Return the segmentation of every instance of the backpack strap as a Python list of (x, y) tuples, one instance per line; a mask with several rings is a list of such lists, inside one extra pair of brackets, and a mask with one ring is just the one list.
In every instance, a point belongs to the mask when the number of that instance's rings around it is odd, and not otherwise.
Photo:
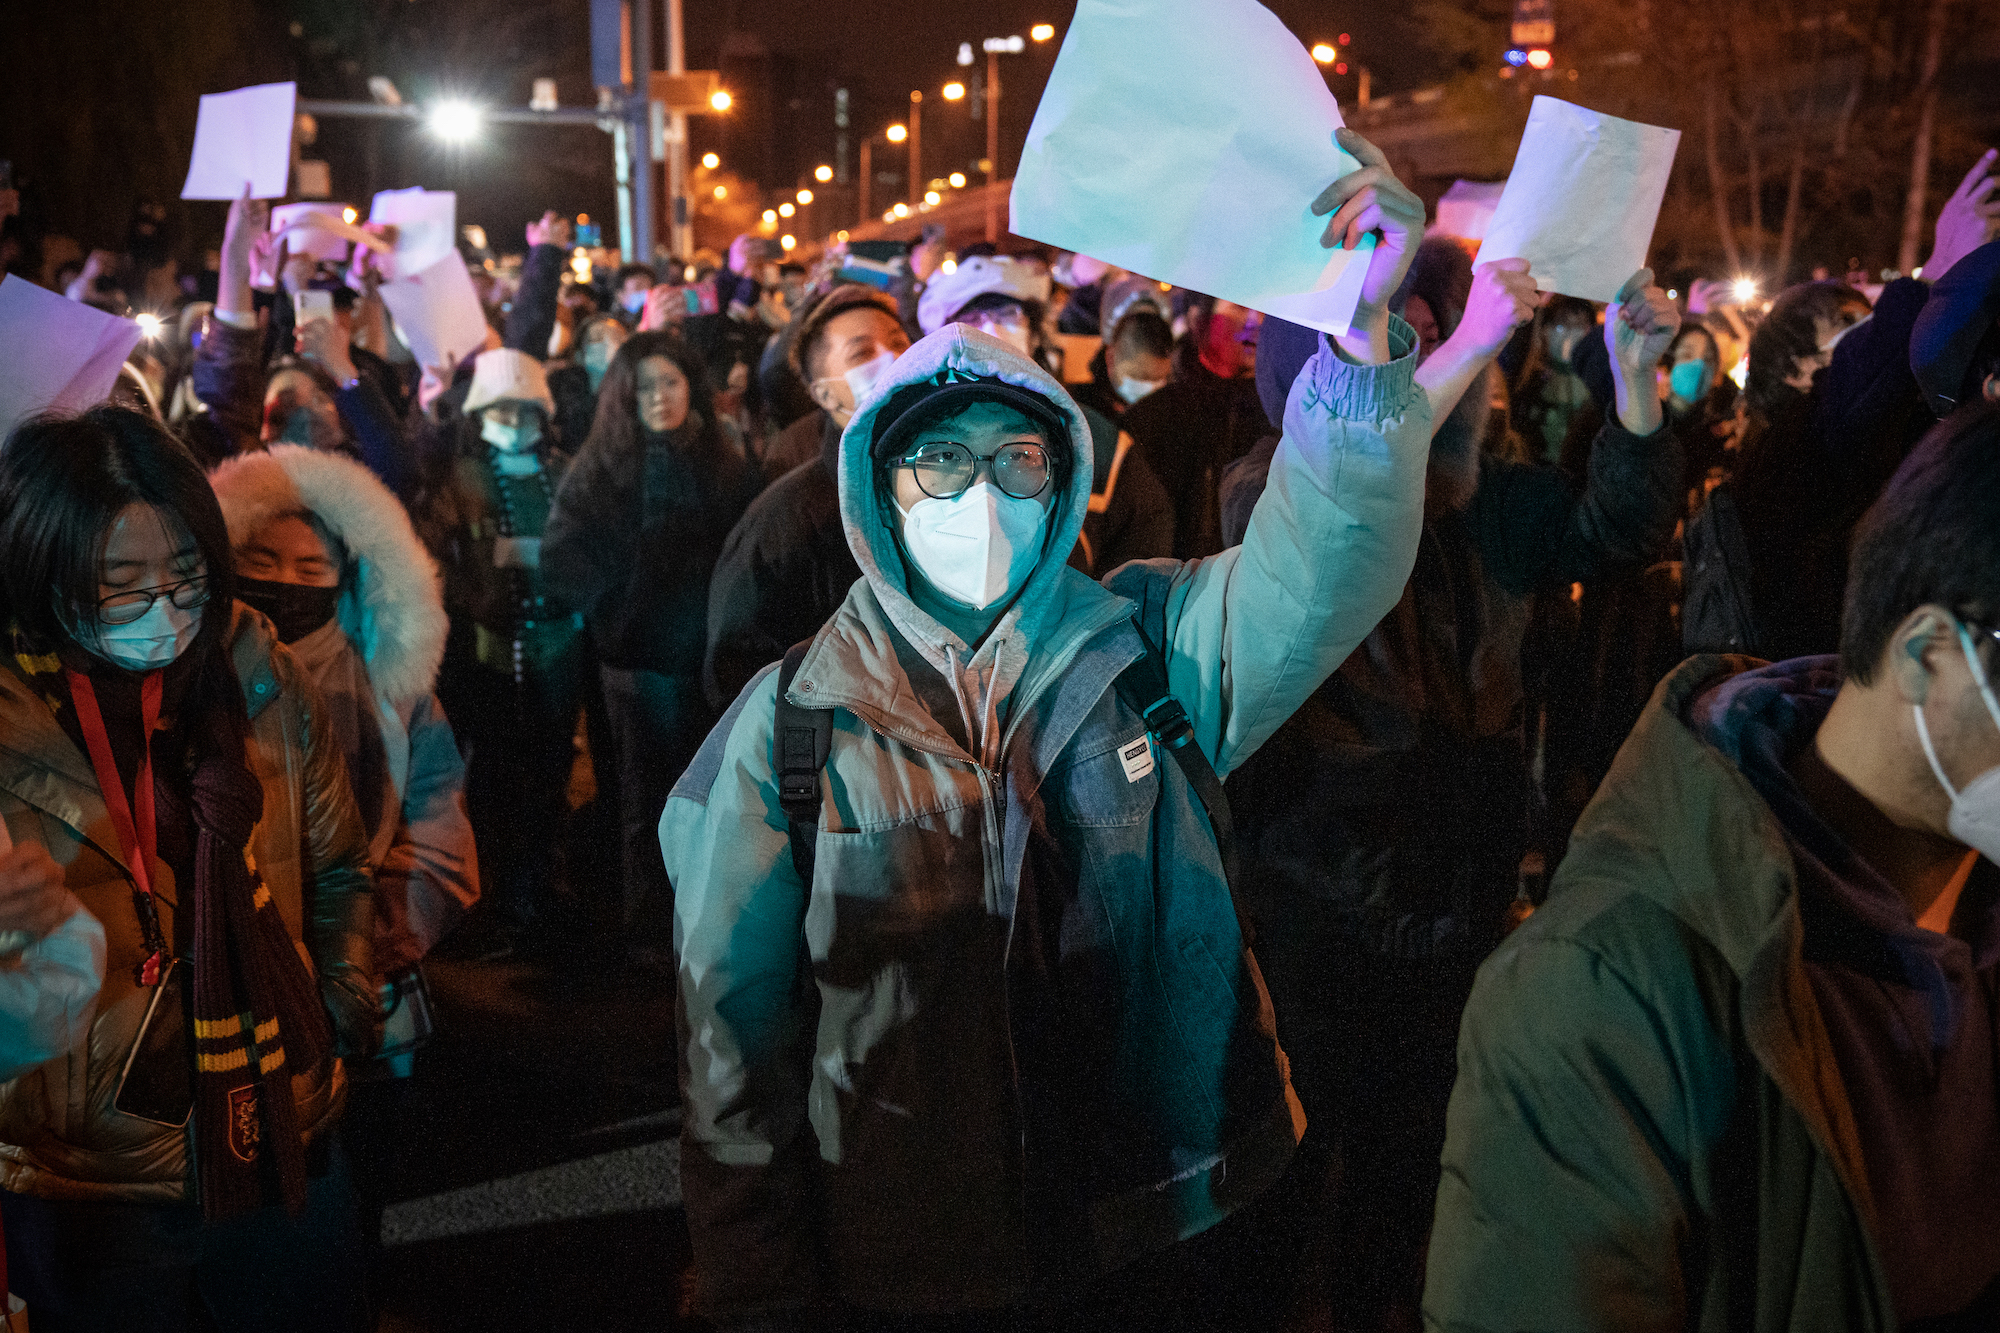
[(1123, 670), (1113, 684), (1120, 699), (1141, 717), (1148, 731), (1175, 762), (1205, 810), (1214, 835), (1227, 886), (1246, 945), (1252, 943), (1253, 929), (1237, 894), (1239, 873), (1232, 814), (1223, 783), (1196, 739), (1190, 718), (1169, 689), (1164, 656), (1147, 630), (1148, 623), (1163, 632), (1166, 580), (1151, 580), (1135, 623), (1146, 649), (1145, 655)]
[(809, 885), (812, 881), (822, 801), (819, 779), (830, 754), (834, 710), (830, 708), (805, 708), (789, 701), (788, 691), (812, 642), (809, 638), (788, 650), (780, 668), (775, 709), (774, 748), (778, 769), (780, 802), (788, 820), (792, 861), (801, 878)]

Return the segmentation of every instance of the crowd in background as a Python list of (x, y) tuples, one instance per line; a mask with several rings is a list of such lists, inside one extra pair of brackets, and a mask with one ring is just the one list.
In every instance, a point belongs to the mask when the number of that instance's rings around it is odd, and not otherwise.
[[(60, 831), (12, 786), (0, 799), (13, 845), (47, 842), (68, 900), (0, 928), (97, 934), (100, 1026), (13, 1040), (0, 1107), (0, 1185), (14, 1290), (30, 1292), (37, 1328), (172, 1327), (183, 1295), (137, 1256), (168, 1254), (224, 1327), (363, 1327), (367, 1242), (397, 1151), (399, 1097), (429, 1028), (421, 958), (454, 929), (483, 957), (585, 946), (684, 993), (689, 1111), (725, 1146), (782, 1158), (790, 1142), (728, 1136), (752, 1089), (700, 1090), (705, 1033), (753, 1020), (705, 997), (686, 895), (734, 836), (676, 784), (730, 782), (721, 747), (793, 645), (872, 632), (914, 681), (919, 648), (857, 621), (858, 585), (895, 586), (970, 651), (991, 641), (995, 594), (1057, 597), (1040, 573), (949, 575), (866, 535), (866, 469), (921, 413), (911, 392), (986, 376), (1064, 445), (1049, 493), (1076, 510), (1068, 567), (1117, 590), (1218, 561), (1280, 603), (1312, 570), (1252, 569), (1315, 479), (1299, 431), (1377, 431), (1393, 445), (1422, 413), (1377, 405), (1319, 333), (1091, 260), (1030, 247), (841, 244), (803, 266), (754, 234), (717, 253), (619, 265), (551, 211), (514, 256), (463, 242), (490, 328), (450, 364), (418, 365), (383, 308), (372, 267), (288, 254), (252, 201), (234, 203), (211, 267), (177, 279), (142, 207), (124, 254), (96, 253), (50, 279), (76, 301), (158, 318), (105, 406), (21, 425), (0, 453), (0, 577), (12, 646), (0, 680), (0, 743), (120, 834), (111, 846)], [(1432, 1318), (1474, 1328), (1508, 1280), (1618, 1323), (1621, 1298), (1526, 1243), (1482, 1234), (1567, 1205), (1566, 1235), (1613, 1202), (1548, 1184), (1644, 1156), (1620, 1181), (1691, 1171), (1673, 1116), (1701, 1116), (1699, 1089), (1642, 1088), (1626, 1142), (1584, 1144), (1539, 1175), (1490, 1120), (1499, 1104), (1556, 1137), (1564, 1116), (1520, 1070), (1536, 1053), (1488, 1029), (1564, 1027), (1534, 1004), (1532, 977), (1481, 968), (1566, 877), (1621, 874), (1607, 801), (1692, 654), (1784, 660), (1854, 653), (1856, 532), (1922, 533), (1927, 501), (1863, 520), (1912, 486), (1905, 460), (2000, 393), (2000, 269), (1988, 156), (1945, 208), (1923, 279), (1813, 280), (1767, 294), (1709, 279), (1669, 293), (1642, 269), (1611, 307), (1538, 293), (1519, 265), (1472, 266), (1473, 242), (1415, 228), (1382, 306), (1386, 365), (1407, 360), (1431, 420), (1411, 569), (1291, 710), (1257, 733), (1201, 732), (1234, 811), (1235, 903), (1305, 1126), (1246, 1254), (1216, 1247), (1200, 1263), (1262, 1273), (1269, 1327), (1323, 1305), (1341, 1329), (1415, 1328), (1429, 1254)], [(1944, 1242), (1938, 1197), (1892, 1183), (1885, 1149), (1929, 1127), (1888, 1073), (1828, 1132), (1864, 1163), (1887, 1280), (1847, 1299), (1970, 1321), (2000, 1313), (1995, 1246), (1958, 1241), (1948, 1264), (1881, 1229)], [(1994, 926), (1972, 933), (1966, 983), (1923, 988), (1900, 936), (1847, 899), (1843, 969), (1932, 996), (1990, 1048), (1964, 1079), (1971, 1181), (1994, 1177)], [(774, 1207), (735, 1177), (689, 1163), (691, 1225), (724, 1323), (798, 1315), (769, 1289), (797, 1258), (737, 1210)], [(995, 692), (1014, 670), (998, 651), (936, 669), (938, 739), (1004, 773)], [(1706, 1264), (1735, 1240), (1702, 1234), (1672, 1279), (1648, 1250), (1630, 1287), (1648, 1328), (1676, 1281), (1686, 1326), (1747, 1327)], [(71, 1047), (144, 1053), (156, 1008), (123, 1003), (184, 954), (197, 1072), (172, 1049), (113, 1075)], [(854, 1273), (934, 1261), (879, 1235), (847, 1244), (840, 1214), (821, 1238)], [(1712, 704), (1721, 749), (1776, 707), (1753, 691)], [(938, 1313), (919, 1283), (882, 1278), (911, 1330)], [(1048, 801), (1104, 801), (1082, 826), (1128, 818), (1058, 768)], [(965, 1246), (1014, 1244), (1013, 1230), (962, 1233), (948, 1200), (924, 1215)], [(249, 1112), (212, 1070), (264, 1062)], [(1975, 629), (2000, 624), (2000, 585), (1952, 610)], [(908, 1206), (839, 1178), (829, 1208)], [(1071, 1036), (1039, 1057), (1080, 1063), (1120, 1054)], [(28, 890), (26, 853), (8, 854), (0, 908)], [(1833, 1020), (1838, 1071), (1859, 1089), (1864, 1065)], [(1638, 987), (1601, 943), (1597, 987)], [(298, 322), (299, 293), (328, 292), (332, 315)], [(884, 500), (916, 528), (926, 489)], [(1821, 1005), (1864, 1003), (1814, 971)], [(1965, 890), (1991, 915), (1991, 864)], [(1703, 960), (1735, 947), (1717, 927), (1695, 950)], [(1079, 1143), (1070, 1170), (1108, 1170)], [(1748, 758), (1749, 786), (1785, 809)], [(835, 1294), (865, 1310), (866, 1282)]]

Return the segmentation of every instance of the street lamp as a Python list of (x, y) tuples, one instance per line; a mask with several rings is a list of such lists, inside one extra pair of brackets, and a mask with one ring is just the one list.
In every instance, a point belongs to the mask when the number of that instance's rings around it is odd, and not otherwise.
[(885, 133), (888, 140), (893, 143), (902, 143), (908, 138), (907, 128), (899, 123), (889, 126)]
[(811, 204), (815, 197), (813, 191), (801, 188), (797, 193), (796, 198), (797, 203), (802, 206)]
[(832, 181), (835, 173), (831, 166), (822, 164), (814, 171), (815, 179), (824, 184)]
[(728, 194), (727, 187), (722, 185), (716, 185), (713, 190), (713, 197), (719, 201), (726, 199)]
[(952, 172), (948, 179), (952, 188), (957, 189), (963, 189), (966, 185), (967, 179), (963, 172)]
[(708, 152), (701, 158), (701, 164), (705, 169), (714, 170), (718, 168), (720, 163), (719, 155), (714, 152)]
[(955, 102), (962, 100), (967, 93), (963, 83), (955, 81), (946, 84), (942, 90), (942, 95), (946, 101)]
[(1338, 53), (1335, 47), (1326, 43), (1320, 43), (1311, 48), (1311, 54), (1315, 61), (1323, 65), (1333, 64), (1338, 59)]
[(483, 117), (478, 107), (464, 100), (454, 99), (438, 103), (431, 109), (428, 119), (429, 128), (438, 138), (451, 143), (465, 143), (477, 137), (483, 125)]
[(794, 205), (789, 201), (781, 203), (777, 208), (777, 212), (780, 217), (789, 218), (795, 215), (796, 209)]
[(714, 111), (719, 113), (728, 111), (733, 104), (733, 98), (727, 91), (718, 89), (710, 97), (710, 104)]
[(1045, 42), (1053, 38), (1055, 31), (1053, 25), (1044, 23), (1035, 25), (1030, 29), (1029, 37), (1037, 43)]

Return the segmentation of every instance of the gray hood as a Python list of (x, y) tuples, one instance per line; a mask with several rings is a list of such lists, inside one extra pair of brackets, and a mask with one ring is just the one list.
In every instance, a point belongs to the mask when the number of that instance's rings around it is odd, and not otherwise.
[[(975, 746), (990, 760), (997, 752), (998, 729), (987, 724), (1025, 669), (1031, 645), (1040, 642), (1068, 599), (1061, 593), (1067, 583), (1089, 580), (1066, 564), (1087, 515), (1093, 472), (1091, 437), (1085, 416), (1055, 378), (997, 338), (954, 324), (922, 339), (899, 358), (856, 412), (840, 440), (839, 503), (848, 545), (882, 609), (898, 632), (958, 690)], [(1073, 459), (1066, 488), (1048, 514), (1044, 551), (1025, 585), (974, 653), (961, 637), (918, 606), (909, 594), (906, 567), (894, 525), (900, 522), (894, 507), (879, 499), (871, 446), (880, 413), (899, 389), (927, 382), (939, 385), (989, 377), (1044, 398), (1068, 426)]]

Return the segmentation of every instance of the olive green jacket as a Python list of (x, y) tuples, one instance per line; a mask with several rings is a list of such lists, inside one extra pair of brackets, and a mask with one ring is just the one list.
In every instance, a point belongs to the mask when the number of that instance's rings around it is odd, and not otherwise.
[(1873, 1233), (1873, 1207), (1856, 1128), (1819, 1009), (1801, 962), (1802, 929), (1793, 864), (1778, 819), (1735, 765), (1685, 720), (1691, 699), (1750, 660), (1709, 656), (1689, 659), (1661, 685), (1579, 824), (1547, 903), (1482, 966), (1462, 1027), (1424, 1301), (1426, 1327), (1453, 1330), (1734, 1330), (1889, 1331), (1898, 1328)]

